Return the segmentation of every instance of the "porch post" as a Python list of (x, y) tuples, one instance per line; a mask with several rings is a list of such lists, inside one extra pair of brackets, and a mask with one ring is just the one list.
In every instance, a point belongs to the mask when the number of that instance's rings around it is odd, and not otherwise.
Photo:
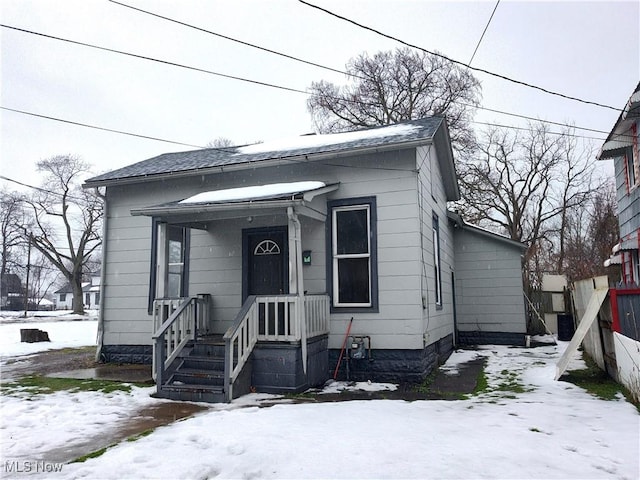
[(156, 298), (166, 298), (167, 296), (166, 274), (168, 251), (168, 232), (167, 223), (161, 222), (158, 223), (157, 242), (157, 256), (155, 268), (156, 268)]
[(292, 207), (288, 207), (287, 211), (289, 222), (289, 247), (290, 279), (290, 294), (294, 292), (298, 295), (297, 310), (297, 319), (301, 344), (303, 368), (305, 375), (307, 371), (307, 339), (305, 309), (304, 287), (302, 263), (301, 226), (297, 215)]

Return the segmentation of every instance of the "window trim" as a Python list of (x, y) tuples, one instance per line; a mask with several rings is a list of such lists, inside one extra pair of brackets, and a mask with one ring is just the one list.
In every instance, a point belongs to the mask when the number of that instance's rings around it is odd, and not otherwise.
[(623, 154), (623, 159), (626, 173), (627, 193), (629, 193), (635, 189), (638, 185), (638, 180), (636, 174), (636, 164), (634, 156), (633, 151), (629, 149)]
[(434, 286), (435, 304), (438, 309), (443, 308), (442, 281), (441, 254), (440, 229), (440, 224), (438, 215), (434, 212), (432, 212), (432, 233), (433, 249), (434, 271)]
[(165, 223), (168, 229), (170, 227), (182, 228), (183, 232), (183, 253), (184, 259), (183, 263), (182, 282), (180, 296), (184, 297), (188, 296), (190, 255), (190, 245), (191, 229), (186, 227), (181, 227), (164, 222), (157, 218), (152, 218), (150, 264), (150, 271), (148, 301), (148, 314), (153, 315), (153, 305), (156, 298), (157, 282), (157, 264), (159, 243), (158, 234), (158, 228), (161, 223)]
[[(379, 301), (377, 255), (377, 204), (375, 196), (333, 200), (327, 201), (326, 240), (326, 273), (327, 291), (331, 299), (330, 308), (331, 312), (340, 313), (379, 312)], [(334, 290), (337, 272), (333, 263), (338, 259), (333, 257), (335, 244), (334, 240), (334, 211), (345, 210), (350, 210), (349, 206), (354, 208), (361, 207), (367, 207), (369, 222), (368, 229), (369, 239), (369, 276), (370, 300), (369, 305), (355, 304), (337, 304), (337, 294)], [(350, 255), (349, 258), (362, 258), (359, 254), (354, 257)]]

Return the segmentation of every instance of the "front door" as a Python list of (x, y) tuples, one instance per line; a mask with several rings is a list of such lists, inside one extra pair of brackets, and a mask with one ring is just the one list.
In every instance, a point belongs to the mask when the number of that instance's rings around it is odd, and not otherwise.
[(284, 294), (288, 293), (288, 239), (287, 226), (274, 227), (243, 230), (243, 244), (244, 248), (243, 269), (244, 276), (243, 287), (243, 298), (252, 295), (263, 295)]

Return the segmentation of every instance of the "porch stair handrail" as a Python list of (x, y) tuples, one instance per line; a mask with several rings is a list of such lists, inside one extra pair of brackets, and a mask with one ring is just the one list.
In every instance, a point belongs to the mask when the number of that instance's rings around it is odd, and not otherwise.
[(203, 300), (197, 297), (190, 297), (184, 299), (166, 320), (157, 328), (152, 337), (154, 344), (154, 370), (156, 383), (159, 389), (163, 385), (165, 372), (189, 341), (195, 340), (197, 334), (196, 330), (197, 326), (196, 321), (198, 317), (197, 312), (198, 303)]
[(250, 295), (245, 301), (232, 326), (228, 329), (223, 338), (225, 342), (225, 366), (224, 389), (226, 401), (230, 402), (233, 398), (233, 385), (249, 358), (257, 342), (258, 334), (258, 321), (256, 295)]

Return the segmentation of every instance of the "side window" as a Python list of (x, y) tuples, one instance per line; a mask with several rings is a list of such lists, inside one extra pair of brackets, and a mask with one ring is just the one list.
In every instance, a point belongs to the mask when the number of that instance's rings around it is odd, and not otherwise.
[(148, 314), (153, 314), (153, 303), (156, 298), (176, 298), (188, 296), (188, 283), (190, 238), (189, 229), (167, 224), (154, 220), (152, 229), (151, 250), (151, 259), (149, 289)]
[(186, 242), (185, 238), (186, 234), (185, 229), (181, 227), (171, 226), (167, 226), (168, 240), (168, 251), (166, 273), (166, 296), (170, 298), (176, 298), (185, 296), (185, 283), (184, 279), (185, 267), (185, 258), (186, 254), (185, 249)]
[(627, 175), (628, 189), (629, 191), (636, 187), (637, 182), (634, 161), (634, 156), (631, 151), (627, 151), (625, 155), (625, 166)]
[(332, 306), (336, 308), (377, 309), (377, 272), (375, 218), (375, 199), (367, 198), (330, 202), (329, 206), (331, 214), (330, 223), (330, 271)]
[(60, 302), (66, 302), (66, 293), (61, 293), (60, 296)]
[(442, 289), (441, 266), (440, 236), (439, 225), (439, 220), (437, 215), (433, 212), (432, 221), (433, 247), (434, 275), (435, 295), (435, 302), (437, 306), (442, 306)]

